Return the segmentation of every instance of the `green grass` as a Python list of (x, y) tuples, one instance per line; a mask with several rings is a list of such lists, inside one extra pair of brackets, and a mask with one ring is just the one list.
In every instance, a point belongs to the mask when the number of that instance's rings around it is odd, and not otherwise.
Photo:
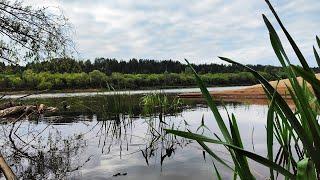
[[(319, 178), (320, 168), (320, 127), (318, 121), (320, 94), (320, 83), (293, 39), (281, 21), (278, 15), (268, 0), (266, 2), (277, 21), (301, 64), (301, 66), (292, 65), (290, 60), (284, 49), (280, 39), (273, 26), (264, 14), (263, 19), (269, 32), (270, 41), (274, 51), (284, 71), (290, 82), (287, 86), (295, 106), (293, 110), (277, 91), (277, 88), (270, 85), (268, 81), (261, 74), (246, 66), (224, 57), (218, 57), (227, 62), (244, 67), (261, 83), (269, 100), (269, 107), (267, 115), (267, 123), (266, 127), (267, 135), (267, 144), (266, 148), (268, 153), (266, 157), (244, 150), (235, 115), (228, 117), (228, 121), (222, 119), (214, 100), (210, 95), (203, 81), (191, 66), (197, 83), (206, 101), (214, 116), (223, 137), (207, 137), (188, 131), (183, 131), (168, 129), (166, 131), (175, 135), (195, 140), (204, 148), (204, 150), (219, 162), (226, 166), (231, 167), (222, 160), (205, 144), (210, 143), (224, 146), (228, 150), (233, 162), (234, 177), (239, 176), (240, 179), (255, 179), (252, 169), (248, 163), (248, 158), (270, 168), (269, 178), (273, 180), (277, 178), (279, 173), (283, 175), (286, 179), (315, 179)], [(317, 50), (320, 46), (320, 39), (316, 37), (318, 47), (312, 47), (317, 63), (320, 64), (319, 56)], [(274, 151), (274, 143), (278, 143), (280, 148), (276, 154)], [(303, 82), (298, 82), (297, 77), (300, 76), (303, 78)], [(221, 178), (215, 165), (214, 167), (219, 179)], [(308, 87), (307, 82), (311, 85), (311, 89)]]
[(179, 111), (182, 107), (183, 103), (181, 99), (176, 97), (170, 97), (165, 94), (161, 93), (150, 93), (152, 94), (147, 94), (141, 97), (140, 100), (140, 106), (142, 106), (144, 114), (148, 115), (163, 114), (163, 115), (170, 114), (174, 114)]

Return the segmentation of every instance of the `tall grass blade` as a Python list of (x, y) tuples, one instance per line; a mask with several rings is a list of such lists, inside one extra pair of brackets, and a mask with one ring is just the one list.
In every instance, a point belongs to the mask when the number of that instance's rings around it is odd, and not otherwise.
[[(273, 136), (274, 122), (273, 124), (274, 116), (274, 110), (275, 102), (273, 97), (272, 99), (269, 108), (267, 116), (267, 128), (266, 126), (267, 132), (267, 143), (268, 159), (271, 161), (273, 161)], [(270, 176), (271, 180), (274, 180), (274, 174), (272, 169), (270, 167)]]
[[(299, 83), (296, 77), (295, 73), (290, 66), (288, 67), (287, 68), (287, 64), (290, 65), (291, 64), (284, 50), (281, 42), (275, 30), (272, 25), (267, 18), (263, 15), (263, 18), (268, 29), (269, 30), (270, 40), (275, 53), (287, 74), (291, 85), (293, 87), (295, 94), (294, 96), (297, 96), (298, 101), (295, 101), (297, 106), (301, 107), (302, 111), (301, 116), (306, 117), (303, 119), (311, 119), (314, 118), (310, 116), (310, 110), (309, 105), (305, 98), (304, 99), (305, 95), (302, 88), (301, 88)], [(286, 61), (286, 64), (285, 62), (283, 58), (283, 55)], [(302, 121), (303, 124), (306, 121)]]
[(268, 81), (257, 72), (249, 67), (236, 62), (230, 59), (223, 57), (218, 57), (221, 59), (227, 62), (241, 66), (245, 68), (255, 76), (264, 86), (268, 92), (270, 94), (274, 94), (274, 97), (276, 102), (279, 106), (285, 115), (287, 120), (288, 120), (293, 128), (300, 138), (304, 146), (306, 151), (309, 153), (312, 158), (316, 160), (319, 165), (320, 165), (320, 156), (318, 156), (313, 146), (313, 142), (308, 137), (306, 132), (302, 127), (300, 123), (297, 118), (288, 105), (278, 92), (270, 85)]
[[(243, 155), (237, 152), (235, 152), (235, 155), (241, 169), (239, 173), (242, 177), (243, 178), (250, 179), (254, 179), (254, 178), (251, 173), (247, 160)], [(232, 117), (231, 121), (229, 118), (230, 124), (230, 128), (233, 141), (233, 145), (237, 146), (238, 147), (243, 149), (243, 145), (241, 139), (241, 138), (238, 127), (235, 117), (232, 113)]]
[(243, 149), (238, 147), (231, 144), (216, 140), (197, 134), (193, 134), (195, 133), (181, 131), (169, 129), (164, 129), (169, 133), (171, 133), (176, 135), (182, 137), (199, 141), (211, 143), (224, 145), (227, 146), (237, 152), (267, 167), (271, 168), (276, 171), (284, 175), (285, 176), (292, 178), (290, 179), (295, 179), (295, 175), (290, 172), (279, 165), (257, 154), (244, 150)]
[[(306, 120), (312, 133), (313, 139), (313, 140), (315, 143), (315, 147), (318, 152), (320, 152), (320, 127), (317, 120), (316, 121), (316, 116), (317, 115), (313, 114), (314, 118), (309, 118)], [(292, 67), (298, 75), (300, 75), (305, 80), (311, 84), (312, 86), (320, 91), (320, 82), (314, 75), (314, 74), (304, 70), (303, 68), (296, 66), (292, 65)], [(320, 100), (320, 99), (318, 99), (318, 103)]]
[(203, 82), (197, 73), (188, 61), (186, 58), (185, 60), (195, 75), (196, 81), (201, 90), (203, 96), (212, 112), (213, 112), (215, 118), (220, 130), (224, 137), (227, 142), (231, 143), (232, 141), (231, 136), (222, 118), (214, 101)]
[[(228, 130), (226, 125), (223, 120), (214, 101), (203, 82), (192, 66), (188, 61), (186, 58), (185, 60), (194, 74), (198, 85), (199, 86), (203, 96), (212, 112), (213, 113), (219, 128), (226, 142), (230, 143), (231, 145), (233, 142), (233, 140)], [(246, 178), (251, 177), (249, 178), (253, 179), (253, 176), (246, 165), (246, 164), (241, 163), (234, 152), (228, 148), (229, 151), (234, 163), (236, 171), (241, 178)]]
[(314, 46), (313, 45), (313, 50), (315, 58), (319, 68), (320, 68), (320, 59), (319, 55), (316, 50)]
[[(280, 39), (277, 33), (272, 25), (268, 19), (263, 13), (262, 15), (263, 19), (267, 28), (268, 28), (270, 39), (270, 41), (275, 52), (282, 66), (285, 67), (288, 65), (286, 64), (290, 64), (289, 59), (287, 57)], [(285, 57), (285, 60), (288, 62), (285, 62), (282, 56), (282, 53)]]
[(235, 170), (231, 167), (217, 155), (204, 143), (201, 141), (197, 141), (207, 153), (211, 155), (212, 157), (225, 166), (229, 169), (233, 171)]
[(298, 75), (300, 76), (309, 83), (315, 87), (315, 89), (320, 90), (320, 81), (315, 77), (313, 73), (307, 71), (300, 67), (299, 66), (291, 65), (291, 66)]
[(213, 163), (214, 167), (217, 177), (218, 180), (222, 180), (221, 176), (214, 162)]
[(278, 22), (282, 30), (285, 34), (288, 40), (297, 56), (305, 70), (310, 70), (310, 68), (305, 59), (303, 55), (299, 49), (295, 42), (287, 30), (284, 26), (278, 15), (272, 5), (269, 0), (265, 0), (270, 9)]
[[(279, 118), (280, 117), (284, 126), (289, 127), (290, 127), (290, 125), (285, 116), (283, 113), (283, 112), (280, 108), (275, 102), (275, 99), (274, 101), (274, 109), (276, 112), (276, 116), (277, 114), (276, 118)], [(265, 92), (265, 93), (270, 101), (272, 101), (274, 94), (273, 95), (269, 94), (267, 90), (266, 90), (264, 86), (263, 88)], [(297, 138), (296, 138), (292, 128), (288, 128), (288, 130), (290, 134), (295, 140), (296, 142), (297, 140)], [(275, 128), (275, 129), (276, 134), (274, 135), (280, 135), (279, 129), (277, 128)], [(278, 140), (278, 142), (282, 145), (283, 145), (283, 141), (282, 140)], [(279, 125), (280, 126), (279, 122), (278, 121), (280, 120), (276, 119), (276, 123), (278, 123)], [(284, 137), (277, 136), (281, 139)], [(274, 127), (276, 127), (275, 125)]]
[(313, 165), (309, 159), (308, 158), (304, 158), (304, 159), (298, 162), (297, 165), (297, 180), (304, 180), (311, 179), (309, 180), (317, 179), (316, 176), (315, 169)]
[[(279, 24), (286, 36), (293, 49), (299, 60), (301, 64), (306, 71), (312, 72), (312, 71), (309, 66), (305, 58), (300, 50), (294, 40), (284, 26), (276, 12), (271, 4), (269, 0), (265, 0), (273, 14), (277, 20)], [(317, 96), (319, 100), (320, 98), (320, 91), (318, 91), (314, 89), (316, 97)]]
[[(310, 110), (309, 104), (307, 100), (305, 99), (305, 95), (296, 78), (295, 72), (289, 66), (287, 69), (287, 64), (289, 64), (290, 64), (290, 62), (284, 50), (278, 35), (272, 25), (267, 18), (263, 15), (263, 18), (267, 27), (269, 31), (271, 43), (274, 50), (280, 62), (285, 69), (289, 77), (290, 84), (291, 84), (296, 94), (292, 93), (291, 92), (291, 96), (293, 99), (296, 95), (297, 97), (295, 103), (297, 107), (300, 107), (297, 109), (301, 109), (301, 116), (308, 121), (302, 121), (303, 127), (307, 127), (308, 125), (311, 130), (311, 134), (315, 134), (314, 126), (312, 124), (310, 127), (310, 121), (314, 121), (311, 119), (315, 119)], [(320, 146), (320, 142), (316, 141), (317, 146)], [(285, 58), (287, 63), (285, 63), (282, 54)], [(315, 92), (320, 92), (316, 90)]]

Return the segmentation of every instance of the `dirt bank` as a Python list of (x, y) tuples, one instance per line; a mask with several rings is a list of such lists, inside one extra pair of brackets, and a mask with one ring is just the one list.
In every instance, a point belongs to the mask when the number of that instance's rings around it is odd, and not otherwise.
[[(264, 104), (267, 102), (267, 98), (261, 85), (257, 84), (258, 85), (255, 85), (240, 89), (229, 90), (219, 91), (210, 91), (211, 96), (216, 99), (218, 100), (223, 99), (221, 100), (228, 101), (245, 102), (257, 104)], [(284, 79), (279, 81), (270, 81), (270, 84), (275, 88), (278, 82), (277, 90), (282, 96), (284, 98), (288, 101), (292, 100), (287, 89), (287, 86), (291, 86), (290, 82), (288, 79)], [(178, 95), (181, 98), (202, 98), (202, 94), (200, 93), (183, 93)], [(297, 78), (300, 84), (303, 80), (299, 77)], [(320, 74), (316, 74), (317, 78), (320, 79)]]

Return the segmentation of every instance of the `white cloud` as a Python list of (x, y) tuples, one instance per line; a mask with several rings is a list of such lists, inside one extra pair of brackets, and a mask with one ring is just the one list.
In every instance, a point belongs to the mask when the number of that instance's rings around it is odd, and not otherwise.
[[(248, 0), (191, 0), (187, 2), (182, 0), (172, 0), (152, 1), (144, 0), (90, 1), (82, 0), (78, 1), (72, 0), (34, 0), (27, 3), (34, 3), (38, 6), (42, 5), (55, 7), (59, 6), (70, 20), (76, 30), (75, 41), (82, 58), (109, 57), (115, 57), (120, 59), (141, 58), (166, 59), (174, 59), (183, 61), (184, 58), (189, 58), (191, 62), (202, 63), (219, 62), (216, 57), (220, 55), (231, 57), (243, 63), (262, 64), (277, 64), (269, 42), (267, 32), (261, 17), (261, 13), (266, 13), (273, 23), (274, 21), (264, 1)], [(317, 12), (320, 7), (320, 0), (299, 0), (291, 1), (287, 0), (279, 1), (274, 0), (273, 3), (290, 31), (309, 59), (312, 53), (311, 47), (314, 42), (314, 38), (320, 27), (320, 17)]]

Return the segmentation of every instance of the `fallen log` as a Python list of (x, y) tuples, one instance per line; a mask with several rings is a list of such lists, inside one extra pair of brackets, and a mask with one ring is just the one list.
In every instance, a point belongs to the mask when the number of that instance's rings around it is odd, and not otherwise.
[(26, 106), (13, 106), (15, 107), (11, 107), (1, 110), (0, 111), (0, 117), (4, 117), (11, 116), (19, 114), (24, 114), (22, 113), (26, 112), (27, 108)]
[(16, 103), (12, 101), (7, 101), (9, 102), (6, 102), (2, 104), (0, 104), (0, 110), (1, 110), (15, 106), (16, 106), (20, 105), (20, 103)]
[(41, 104), (39, 106), (31, 105), (23, 105), (15, 106), (7, 108), (0, 110), (0, 118), (8, 117), (12, 116), (21, 115), (25, 114), (26, 115), (33, 113), (33, 112), (38, 114), (42, 114), (46, 112), (54, 112), (58, 109), (54, 107), (46, 107), (45, 105)]

